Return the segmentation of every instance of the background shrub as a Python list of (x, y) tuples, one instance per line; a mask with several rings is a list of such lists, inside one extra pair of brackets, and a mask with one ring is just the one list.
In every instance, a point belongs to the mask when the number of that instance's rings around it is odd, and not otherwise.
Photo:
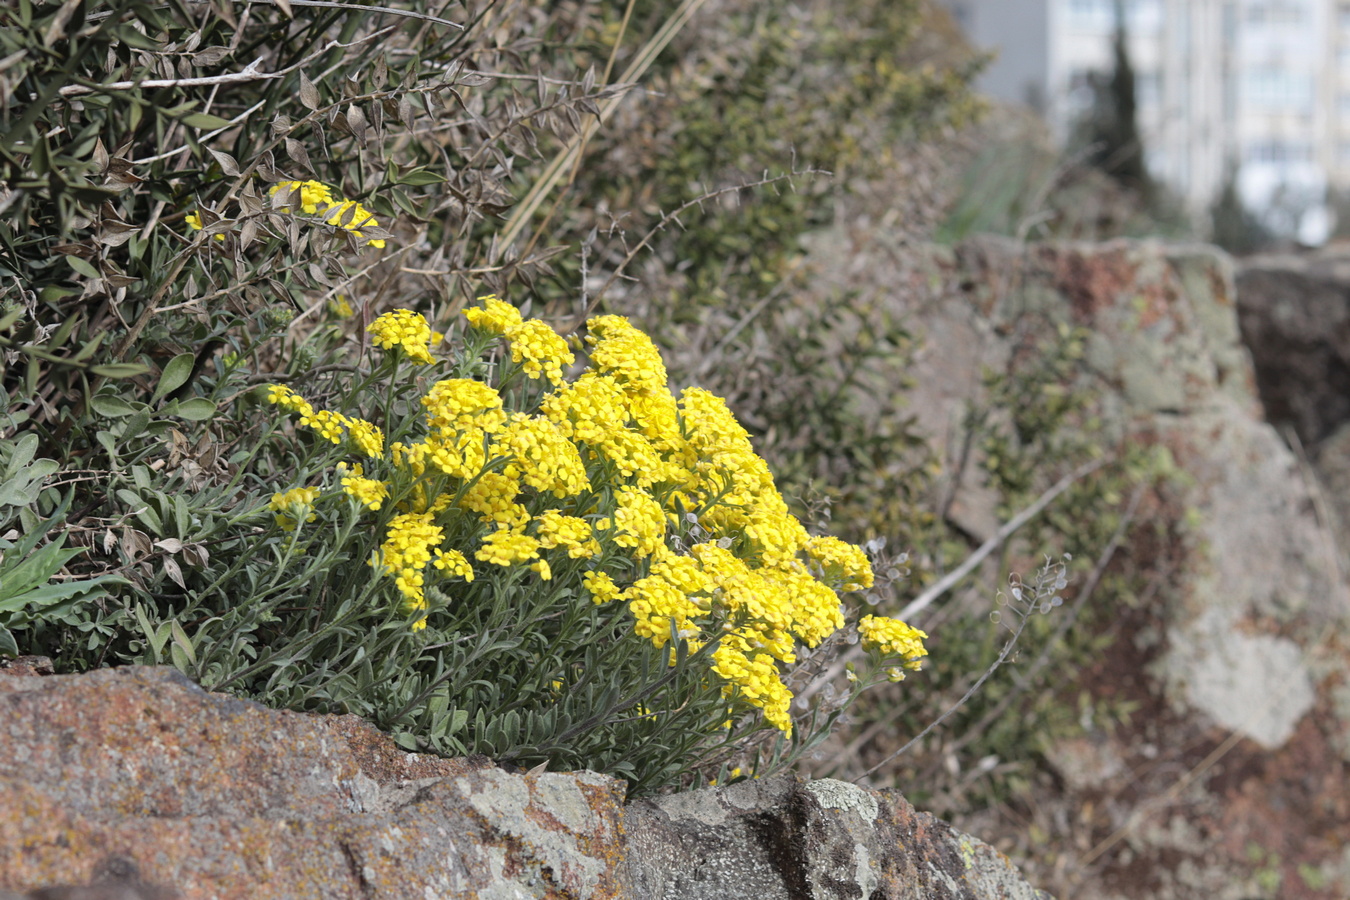
[[(413, 650), (402, 613), (383, 606), (379, 622), (356, 616), (361, 595), (320, 591), (289, 607), (278, 602), (300, 587), (363, 580), (366, 553), (290, 555), (267, 507), (274, 493), (316, 474), (305, 445), (267, 406), (265, 384), (285, 384), (325, 408), (337, 408), (378, 363), (366, 327), (390, 308), (413, 308), (447, 333), (476, 295), (498, 292), (568, 332), (596, 312), (629, 315), (664, 349), (673, 387), (697, 383), (727, 397), (803, 522), (873, 548), (882, 577), (862, 611), (894, 612), (970, 552), (971, 538), (946, 523), (935, 455), (904, 410), (905, 363), (917, 340), (905, 321), (862, 292), (823, 292), (803, 262), (803, 236), (831, 223), (954, 240), (977, 230), (1093, 236), (1122, 231), (1134, 212), (1079, 215), (1091, 178), (1060, 179), (1042, 157), (1010, 172), (968, 148), (984, 139), (955, 133), (980, 112), (967, 84), (978, 64), (941, 10), (919, 0), (785, 3), (709, 0), (677, 28), (679, 7), (614, 3), (405, 3), (381, 10), (110, 0), (72, 8), (23, 4), (0, 15), (0, 375), (7, 397), (0, 449), (0, 577), (42, 553), (22, 594), (0, 600), (0, 623), (20, 651), (52, 654), (64, 671), (128, 662), (167, 663), (281, 705), (359, 711), (444, 753), (481, 748), (525, 762), (518, 720), (460, 720), (444, 696), (401, 721), (406, 696), (369, 700)], [(918, 691), (914, 681), (862, 703), (809, 770), (857, 776), (945, 712), (999, 656), (1005, 626), (988, 618), (1011, 570), (1033, 581), (1046, 556), (1074, 555), (1065, 576), (1082, 583), (1150, 465), (1129, 459), (1076, 486), (1065, 515), (1048, 515), (932, 615), (936, 664)], [(1045, 677), (1028, 682), (990, 679), (949, 733), (979, 735), (962, 745), (939, 734), (871, 777), (896, 782), (948, 813), (1015, 792), (1038, 745), (1078, 726), (1077, 699)], [(1042, 391), (1070, 369), (1075, 335), (1033, 330), (1012, 366), (990, 374), (990, 406), (969, 411), (968, 430), (1011, 514), (1089, 458), (1091, 397)], [(697, 774), (658, 761), (687, 758), (688, 729), (655, 736), (645, 716), (628, 716), (595, 742), (541, 753), (556, 765), (607, 767), (648, 790), (733, 769), (737, 747), (704, 748)], [(312, 178), (360, 205), (377, 221), (299, 215), (302, 197), (272, 186)], [(813, 689), (843, 641), (803, 659), (795, 680), (824, 724), (850, 697), (834, 683)], [(1091, 651), (1091, 630), (1061, 634), (1058, 613), (1028, 619), (1027, 646), (1054, 645), (1056, 664)], [(317, 616), (331, 623), (324, 649), (281, 641)], [(741, 746), (772, 764), (810, 747)], [(947, 761), (998, 758), (975, 782)], [(657, 749), (641, 774), (624, 752), (644, 740)], [(858, 397), (881, 372), (893, 389)], [(504, 716), (516, 698), (500, 694), (486, 703)], [(1045, 232), (1022, 226), (1051, 208)]]

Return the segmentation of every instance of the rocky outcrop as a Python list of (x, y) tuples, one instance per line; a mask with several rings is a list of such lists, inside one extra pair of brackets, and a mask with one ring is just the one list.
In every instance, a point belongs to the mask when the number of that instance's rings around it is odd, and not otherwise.
[(1350, 560), (1350, 255), (1343, 248), (1316, 255), (1257, 256), (1243, 262), (1237, 276), (1238, 305), (1243, 335), (1254, 360), (1257, 387), (1269, 421), (1297, 438), (1318, 473), (1328, 507), (1335, 515), (1342, 558)]
[(1260, 398), (1272, 425), (1292, 427), (1305, 446), (1314, 447), (1350, 420), (1350, 256), (1258, 256), (1245, 261), (1237, 274), (1237, 298), (1243, 337), (1252, 354)]
[[(1147, 522), (1125, 550), (1125, 558), (1152, 586), (1142, 596), (1117, 598), (1096, 619), (1109, 623), (1097, 661), (1055, 677), (1100, 704), (1129, 704), (1130, 719), (1115, 725), (1084, 719), (1083, 735), (1046, 750), (1040, 788), (1025, 800), (1032, 822), (976, 812), (958, 821), (1020, 859), (1034, 881), (1058, 894), (1116, 900), (1276, 897), (1339, 900), (1350, 893), (1350, 602), (1318, 485), (1263, 413), (1255, 374), (1239, 328), (1232, 262), (1215, 248), (1128, 241), (1099, 244), (1024, 244), (988, 237), (953, 248), (902, 246), (882, 230), (822, 233), (809, 256), (827, 277), (903, 319), (921, 338), (921, 347), (903, 373), (914, 385), (908, 397), (916, 423), (948, 462), (959, 459), (966, 411), (986, 404), (983, 369), (999, 370), (1064, 325), (1088, 332), (1081, 364), (1064, 388), (1092, 390), (1105, 427), (1104, 443), (1165, 448), (1178, 471), (1167, 496), (1149, 497), (1141, 507)], [(962, 530), (982, 541), (1000, 525), (976, 467), (947, 469), (956, 494), (949, 515)], [(1309, 434), (1320, 433), (1350, 411), (1350, 394), (1332, 382), (1309, 402), (1293, 400), (1300, 374), (1290, 374), (1290, 417), (1306, 414)], [(1321, 341), (1328, 364), (1350, 356), (1331, 347), (1350, 312), (1309, 311), (1304, 337)], [(886, 391), (900, 375), (882, 366), (863, 395)], [(1303, 289), (1298, 281), (1280, 288), (1290, 297)]]
[(484, 759), (446, 760), (406, 753), (355, 716), (302, 716), (203, 691), (173, 669), (132, 667), (42, 678), (32, 660), (10, 669), (30, 676), (0, 679), (0, 900), (123, 900), (309, 898), (638, 898), (656, 900), (863, 898), (870, 900), (1033, 900), (1047, 896), (1029, 887), (1003, 855), (916, 810), (896, 792), (866, 792), (844, 782), (777, 779), (624, 804), (622, 783), (595, 773), (506, 772)]

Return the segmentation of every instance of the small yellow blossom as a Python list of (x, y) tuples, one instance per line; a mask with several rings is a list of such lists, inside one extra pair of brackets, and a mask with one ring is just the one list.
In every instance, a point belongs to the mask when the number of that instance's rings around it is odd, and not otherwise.
[(416, 363), (429, 364), (434, 361), (428, 349), (432, 331), (425, 317), (408, 309), (397, 309), (377, 317), (367, 329), (376, 345), (387, 351), (398, 346)]
[(929, 635), (897, 619), (868, 615), (859, 620), (858, 629), (864, 649), (879, 651), (884, 657), (902, 657), (905, 661), (902, 666), (911, 669), (919, 669), (922, 657), (929, 654), (922, 642)]
[(563, 382), (562, 367), (573, 364), (575, 358), (564, 339), (540, 319), (531, 319), (520, 323), (506, 326), (504, 334), (508, 340), (513, 362), (522, 364), (522, 369), (529, 378), (536, 379), (546, 376), (552, 384), (557, 385)]
[[(185, 215), (185, 221), (192, 230), (202, 230), (204, 226), (201, 216), (198, 212), (194, 211)], [(224, 233), (218, 233), (213, 236), (216, 241), (224, 241), (225, 237)]]
[(505, 334), (507, 329), (521, 324), (523, 318), (515, 307), (492, 294), (479, 298), (482, 307), (465, 309), (464, 314), (472, 326), (481, 330), (496, 334)]
[(606, 603), (619, 598), (621, 592), (610, 575), (604, 572), (592, 570), (585, 573), (583, 577), (583, 584), (591, 596), (594, 603), (598, 605)]
[(300, 522), (313, 522), (317, 518), (313, 506), (319, 495), (319, 489), (302, 487), (292, 489), (285, 492), (274, 493), (268, 507), (273, 511), (277, 524), (285, 531), (294, 531)]
[(538, 557), (539, 542), (534, 538), (508, 530), (500, 530), (489, 535), (483, 540), (482, 545), (475, 555), (478, 560), (502, 566), (509, 566), (515, 563), (528, 561)]
[[(304, 214), (321, 216), (328, 223), (342, 228), (360, 240), (366, 236), (359, 229), (365, 227), (378, 227), (379, 223), (369, 211), (355, 201), (347, 200), (335, 195), (329, 186), (317, 181), (287, 181), (275, 184), (268, 193), (275, 198), (274, 203), (283, 203), (288, 200), (298, 200)], [(381, 239), (366, 240), (368, 246), (384, 249), (386, 242)], [(282, 205), (281, 210), (289, 214), (290, 208)]]
[(356, 313), (346, 295), (339, 294), (328, 302), (329, 311), (338, 318), (345, 319), (352, 317)]
[(381, 480), (362, 477), (359, 472), (342, 478), (341, 483), (345, 492), (372, 511), (379, 511), (383, 503), (388, 497), (388, 484)]
[(382, 431), (376, 426), (364, 420), (349, 418), (346, 423), (348, 430), (348, 436), (364, 455), (372, 458), (381, 456), (384, 448), (384, 436)]
[(558, 510), (549, 510), (535, 518), (536, 533), (541, 546), (546, 549), (561, 548), (566, 550), (570, 558), (576, 559), (593, 557), (600, 549), (598, 542), (593, 539), (591, 525), (584, 519), (578, 517), (565, 515)]
[(437, 549), (435, 555), (434, 565), (437, 569), (462, 578), (467, 582), (472, 582), (474, 578), (474, 572), (466, 557), (458, 550), (447, 550)]

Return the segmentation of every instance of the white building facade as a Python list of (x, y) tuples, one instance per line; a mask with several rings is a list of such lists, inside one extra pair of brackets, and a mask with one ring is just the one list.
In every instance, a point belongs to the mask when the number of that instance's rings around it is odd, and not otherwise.
[[(1332, 224), (1326, 201), (1328, 187), (1350, 189), (1350, 0), (1124, 0), (1122, 5), (1136, 81), (1139, 121), (1150, 173), (1181, 195), (1192, 215), (1201, 220), (1235, 165), (1241, 197), (1275, 232), (1314, 245), (1326, 241)], [(1089, 76), (1112, 69), (1112, 40), (1116, 25), (1116, 0), (943, 0), (976, 46), (999, 52), (976, 86), (1002, 101), (1028, 104), (1042, 113), (1058, 138), (1064, 138), (1091, 101)]]

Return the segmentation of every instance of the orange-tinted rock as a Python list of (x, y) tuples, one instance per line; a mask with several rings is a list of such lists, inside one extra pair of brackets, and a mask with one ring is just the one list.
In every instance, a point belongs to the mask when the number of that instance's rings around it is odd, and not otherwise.
[(444, 760), (405, 753), (385, 736), (353, 716), (313, 716), (275, 711), (200, 689), (172, 669), (131, 667), (78, 676), (0, 678), (0, 900), (302, 900), (306, 898), (527, 898), (694, 900), (784, 900), (864, 896), (876, 900), (1036, 900), (1040, 897), (999, 853), (910, 807), (899, 794), (870, 792), (839, 782), (777, 779), (623, 805), (622, 783), (594, 773), (508, 773), (481, 759)]
[(172, 669), (134, 667), (72, 676), (0, 680), (0, 797), (0, 888), (19, 890), (94, 883), (110, 859), (130, 861), (144, 884), (176, 889), (185, 898), (475, 897), (518, 885), (526, 897), (616, 898), (622, 783), (593, 773), (512, 775), (481, 762), (396, 758), (397, 749), (346, 717), (334, 719), (280, 712), (203, 691)]

